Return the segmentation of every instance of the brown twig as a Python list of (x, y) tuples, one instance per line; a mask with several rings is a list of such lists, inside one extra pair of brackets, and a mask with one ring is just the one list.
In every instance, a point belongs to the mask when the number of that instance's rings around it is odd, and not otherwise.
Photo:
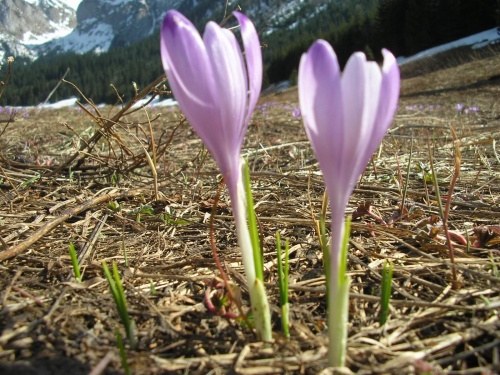
[[(148, 85), (147, 87), (137, 94), (137, 96), (120, 110), (116, 115), (104, 122), (103, 127), (104, 130), (109, 131), (120, 119), (137, 101), (145, 96), (151, 92), (151, 90), (160, 84), (165, 80), (165, 75), (162, 75)], [(91, 147), (86, 144), (80, 147), (80, 149), (67, 159), (57, 168), (51, 172), (46, 175), (48, 176), (52, 176), (57, 174), (61, 171), (68, 167), (78, 158), (87, 147)], [(96, 143), (104, 134), (104, 133), (98, 130), (94, 134), (88, 141), (88, 145), (92, 145)], [(82, 164), (84, 160), (87, 156), (85, 155), (77, 161), (77, 165)]]
[[(101, 195), (101, 196), (88, 200), (81, 204), (75, 207), (72, 207), (66, 210), (60, 215), (37, 230), (31, 236), (21, 243), (13, 247), (6, 251), (0, 253), (0, 261), (2, 261), (13, 257), (27, 250), (32, 245), (51, 231), (64, 222), (75, 215), (99, 204), (112, 200), (117, 200), (130, 197), (144, 193), (146, 189), (142, 188), (131, 190), (115, 193)], [(170, 181), (165, 181), (159, 185), (162, 186), (167, 185)]]

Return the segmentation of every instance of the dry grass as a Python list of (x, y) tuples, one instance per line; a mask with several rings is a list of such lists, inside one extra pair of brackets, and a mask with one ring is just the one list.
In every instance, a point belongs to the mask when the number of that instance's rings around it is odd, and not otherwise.
[[(32, 111), (26, 120), (19, 115), (0, 137), (0, 216), (1, 258), (0, 373), (9, 374), (122, 373), (122, 369), (116, 345), (115, 328), (122, 327), (102, 270), (102, 262), (118, 262), (131, 315), (137, 324), (139, 347), (126, 353), (134, 374), (220, 374), (319, 373), (325, 368), (325, 302), (322, 258), (310, 212), (309, 193), (313, 210), (318, 214), (324, 189), (315, 159), (299, 120), (292, 116), (290, 106), (297, 105), (296, 89), (260, 99), (262, 103), (277, 102), (254, 114), (244, 148), (252, 169), (253, 192), (264, 234), (266, 279), (273, 310), (275, 341), (271, 345), (257, 342), (253, 333), (237, 321), (210, 313), (204, 301), (206, 291), (218, 275), (210, 250), (208, 217), (219, 187), (216, 167), (178, 111), (147, 109), (154, 135), (159, 193), (155, 199), (154, 180), (144, 150), (153, 155), (151, 134), (144, 109), (112, 119), (118, 108), (89, 109), (90, 116), (78, 110)], [(347, 366), (354, 372), (361, 374), (385, 373), (452, 374), (494, 373), (500, 371), (499, 272), (499, 186), (500, 82), (487, 79), (500, 74), (500, 54), (403, 81), (400, 107), (392, 128), (351, 198), (347, 214), (359, 214), (352, 227), (348, 269), (352, 279)], [(219, 254), (231, 278), (241, 289), (244, 302), (248, 299), (226, 191), (216, 209), (215, 233)], [(290, 277), (291, 339), (288, 343), (280, 334), (274, 234), (277, 230), (291, 242)], [(455, 169), (455, 157), (450, 128), (454, 127), (461, 154), (460, 173), (452, 198), (448, 224), (454, 235), (455, 264), (451, 263), (440, 223), (435, 191), (424, 179), (429, 168), (428, 139), (443, 201), (448, 198), (448, 191)], [(380, 328), (378, 321), (380, 277), (385, 258), (394, 261), (393, 293), (388, 323)], [(71, 240), (80, 254), (84, 283), (75, 282), (68, 249)], [(400, 215), (411, 142), (413, 146), (404, 215)], [(479, 112), (457, 113), (458, 102), (468, 107), (480, 106)], [(137, 217), (137, 209), (149, 204), (155, 212)], [(72, 155), (77, 157), (71, 168), (59, 169)], [(108, 208), (110, 200), (121, 204), (119, 213)], [(372, 216), (361, 210), (370, 204)], [(470, 247), (461, 244), (468, 233)], [(452, 280), (455, 268), (458, 280)]]

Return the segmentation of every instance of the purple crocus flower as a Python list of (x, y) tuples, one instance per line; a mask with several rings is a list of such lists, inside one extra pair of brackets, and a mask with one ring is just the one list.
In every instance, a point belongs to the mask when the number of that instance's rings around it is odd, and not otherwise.
[(292, 116), (295, 118), (299, 118), (301, 115), (301, 111), (299, 107), (295, 107), (292, 111)]
[(207, 24), (202, 38), (192, 23), (176, 10), (171, 10), (166, 13), (161, 32), (161, 55), (164, 68), (171, 88), (180, 108), (217, 163), (225, 180), (231, 200), (242, 257), (248, 284), (256, 329), (261, 339), (268, 341), (272, 340), (269, 310), (263, 282), (257, 279), (249, 230), (247, 226), (246, 198), (242, 179), (240, 153), (247, 128), (261, 91), (263, 71), (261, 49), (257, 32), (251, 21), (238, 11), (233, 13), (239, 23), (245, 54), (244, 58), (238, 42), (232, 31), (222, 28), (213, 21)]
[(457, 103), (455, 107), (458, 113), (462, 113), (464, 109), (464, 105), (460, 103)]
[(235, 187), (240, 175), (240, 152), (249, 121), (259, 96), (262, 83), (262, 57), (258, 35), (252, 22), (242, 13), (233, 12), (240, 24), (243, 43), (246, 55), (246, 65), (236, 37), (231, 31), (221, 28), (214, 22), (209, 22), (206, 26), (203, 39), (191, 22), (180, 13), (170, 9), (164, 20), (161, 35), (161, 55), (164, 68), (173, 93), (181, 109), (216, 161), (226, 181), (230, 194), (235, 191)]
[(374, 62), (368, 62), (364, 54), (359, 51), (351, 56), (342, 75), (334, 50), (326, 41), (317, 40), (301, 58), (298, 77), (299, 97), (302, 115), (308, 137), (316, 154), (330, 200), (331, 210), (331, 245), (329, 255), (329, 316), (330, 344), (329, 351), (330, 365), (343, 366), (344, 354), (338, 352), (345, 351), (345, 338), (334, 337), (343, 335), (338, 322), (342, 314), (336, 304), (343, 304), (337, 299), (341, 282), (339, 278), (342, 244), (344, 233), (344, 213), (350, 196), (359, 177), (385, 135), (395, 113), (399, 96), (400, 80), (399, 70), (394, 56), (387, 50), (382, 50), (384, 61), (382, 69)]

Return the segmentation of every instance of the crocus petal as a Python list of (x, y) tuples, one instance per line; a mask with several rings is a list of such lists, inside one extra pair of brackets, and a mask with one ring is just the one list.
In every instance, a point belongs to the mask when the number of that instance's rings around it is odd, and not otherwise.
[[(240, 25), (241, 35), (245, 51), (250, 93), (249, 92), (248, 108), (245, 122), (247, 126), (254, 110), (261, 91), (263, 75), (262, 54), (258, 35), (254, 25), (246, 16), (238, 12), (233, 12)], [(243, 142), (244, 132), (241, 136), (241, 143)]]
[(344, 182), (345, 180), (349, 195), (362, 171), (365, 166), (364, 162), (366, 150), (371, 134), (377, 111), (379, 98), (381, 79), (381, 73), (376, 63), (366, 61), (366, 56), (359, 52), (352, 55), (347, 64), (342, 76), (342, 94), (344, 101), (344, 120), (345, 118), (344, 148), (342, 166), (342, 171), (339, 176)]
[[(382, 80), (378, 110), (373, 131), (368, 148), (371, 149), (371, 153), (375, 152), (378, 146), (384, 137), (391, 123), (393, 117), (397, 109), (400, 87), (400, 74), (396, 59), (392, 53), (383, 48), (382, 52), (384, 59), (382, 70)], [(365, 163), (369, 163), (367, 159)]]
[(190, 21), (177, 11), (171, 9), (164, 19), (161, 36), (161, 53), (163, 65), (167, 75), (168, 80), (179, 106), (197, 133), (203, 140), (210, 152), (214, 155), (218, 147), (216, 134), (221, 134), (223, 125), (220, 119), (218, 97), (212, 67), (204, 43), (195, 27)]
[(211, 134), (218, 139), (218, 145), (213, 155), (223, 174), (229, 173), (236, 168), (239, 163), (240, 145), (239, 140), (242, 129), (245, 125), (245, 119), (247, 103), (247, 78), (244, 68), (242, 54), (234, 34), (230, 30), (223, 29), (213, 22), (209, 22), (206, 27), (204, 35), (204, 41), (214, 76), (216, 89), (219, 99), (219, 106), (221, 126), (221, 134)]
[(170, 10), (164, 20), (161, 36), (161, 51), (163, 64), (171, 87), (181, 109), (216, 161), (223, 175), (234, 185), (239, 175), (239, 155), (249, 120), (259, 96), (262, 83), (262, 57), (257, 32), (249, 19), (240, 13), (235, 14), (241, 26), (241, 33), (246, 52), (246, 66), (241, 50), (234, 34), (212, 22), (207, 24), (203, 40), (192, 23), (176, 10)]
[[(214, 91), (212, 75), (210, 71), (210, 66), (204, 44), (198, 32), (192, 23), (180, 13), (174, 10), (170, 10), (164, 19), (161, 36), (161, 54), (163, 65), (168, 74), (174, 79), (179, 87), (179, 91), (185, 93), (187, 99), (203, 106), (213, 98)], [(200, 80), (200, 76), (205, 77)]]
[(306, 131), (318, 159), (330, 200), (332, 212), (332, 232), (334, 220), (338, 222), (337, 216), (343, 219), (343, 213), (356, 182), (372, 155), (385, 135), (397, 107), (400, 83), (399, 71), (394, 57), (388, 50), (383, 50), (384, 60), (382, 71), (376, 63), (367, 61), (364, 53), (356, 53), (351, 56), (339, 81), (339, 70), (334, 51), (326, 41), (316, 41), (301, 59), (298, 78), (300, 104)]
[(344, 129), (343, 122), (343, 100), (340, 88), (340, 70), (336, 56), (330, 45), (326, 41), (320, 40), (312, 45), (307, 53), (303, 54), (300, 62), (298, 79), (300, 106), (307, 134), (310, 140), (322, 170), (331, 170), (331, 173), (323, 174), (327, 188), (331, 188), (334, 183), (342, 162), (341, 158)]

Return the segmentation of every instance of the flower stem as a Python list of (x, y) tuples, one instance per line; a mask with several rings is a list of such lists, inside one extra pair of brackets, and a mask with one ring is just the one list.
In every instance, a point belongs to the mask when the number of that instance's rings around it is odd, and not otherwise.
[[(330, 256), (329, 289), (328, 287), (328, 329), (329, 339), (328, 362), (329, 366), (334, 367), (344, 367), (346, 350), (347, 336), (348, 310), (349, 291), (351, 279), (346, 275), (347, 261), (347, 253), (350, 230), (350, 221), (348, 218), (344, 229), (343, 211), (342, 214), (336, 215), (332, 212), (332, 236)], [(336, 224), (335, 218), (340, 218)]]
[(256, 330), (259, 338), (264, 341), (272, 341), (271, 319), (269, 306), (264, 286), (263, 273), (263, 263), (259, 245), (259, 238), (255, 215), (253, 208), (253, 200), (247, 196), (252, 195), (249, 188), (245, 189), (245, 183), (249, 187), (249, 176), (247, 181), (246, 173), (247, 174), (246, 164), (242, 159), (241, 164), (240, 175), (234, 187), (229, 184), (227, 185), (230, 193), (236, 225), (238, 240), (242, 255), (242, 259), (249, 288), (251, 306)]

